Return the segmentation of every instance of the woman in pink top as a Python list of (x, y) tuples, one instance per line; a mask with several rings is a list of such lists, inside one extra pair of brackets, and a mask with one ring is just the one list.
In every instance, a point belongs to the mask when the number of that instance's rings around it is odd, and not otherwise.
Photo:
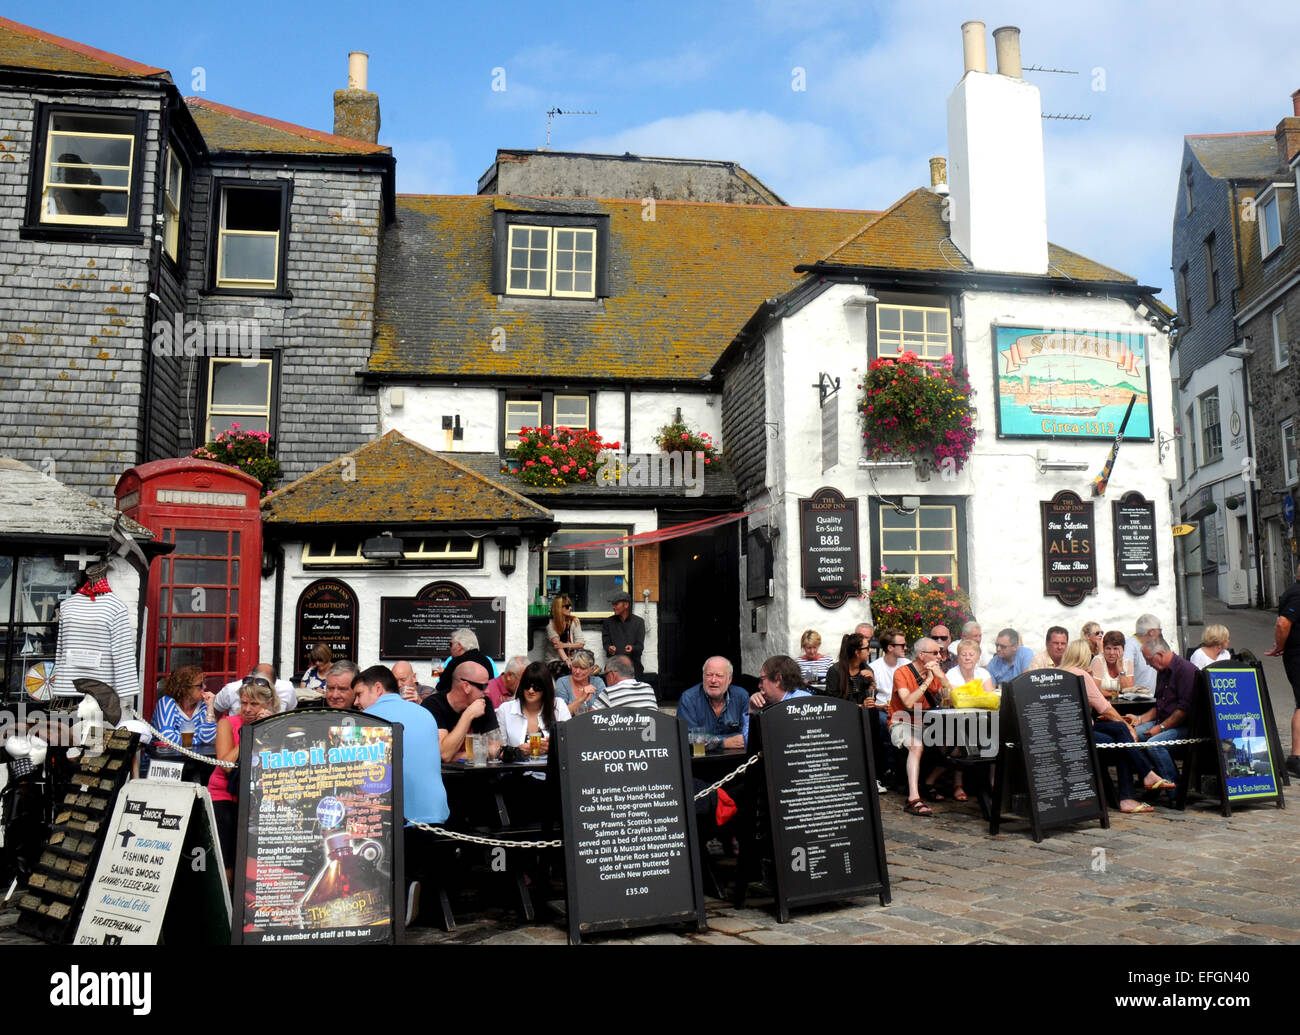
[[(276, 712), (279, 706), (279, 698), (269, 680), (256, 676), (249, 676), (240, 687), (240, 714), (227, 716), (218, 721), (216, 737), (216, 757), (222, 761), (238, 763), (240, 734), (243, 724), (254, 722)], [(228, 882), (232, 880), (235, 851), (235, 835), (237, 820), (237, 800), (229, 788), (226, 767), (215, 766), (208, 785)]]
[[(1077, 675), (1083, 680), (1089, 706), (1096, 716), (1093, 727), (1094, 741), (1098, 744), (1136, 742), (1138, 738), (1132, 727), (1133, 716), (1122, 717), (1107, 699), (1087, 669), (1092, 661), (1091, 647), (1087, 639), (1079, 638), (1068, 645), (1060, 667)], [(1146, 790), (1166, 790), (1175, 787), (1172, 783), (1163, 779), (1152, 769), (1144, 751), (1125, 749), (1115, 751), (1121, 812), (1132, 814), (1150, 813), (1154, 811), (1151, 805), (1138, 801), (1134, 796), (1134, 779), (1140, 779)]]

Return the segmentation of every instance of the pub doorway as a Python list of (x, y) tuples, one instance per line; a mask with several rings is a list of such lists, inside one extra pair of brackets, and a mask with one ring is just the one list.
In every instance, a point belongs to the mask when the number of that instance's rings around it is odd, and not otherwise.
[[(739, 558), (738, 523), (733, 523), (707, 531), (666, 541), (660, 545), (658, 658), (659, 662), (658, 696), (661, 702), (676, 701), (684, 690), (700, 682), (704, 659), (714, 655), (726, 656), (738, 667), (740, 659)], [(697, 514), (673, 515), (673, 524), (709, 515)]]

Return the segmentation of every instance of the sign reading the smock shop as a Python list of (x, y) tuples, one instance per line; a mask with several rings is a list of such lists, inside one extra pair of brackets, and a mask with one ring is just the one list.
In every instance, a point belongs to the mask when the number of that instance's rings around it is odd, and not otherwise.
[(835, 488), (821, 487), (812, 497), (799, 499), (802, 586), (805, 594), (814, 597), (825, 607), (833, 608), (842, 605), (850, 594), (857, 595), (860, 574), (857, 501), (847, 499)]
[(294, 672), (303, 672), (312, 664), (311, 653), (319, 643), (326, 643), (335, 659), (353, 659), (357, 657), (356, 642), (357, 600), (355, 592), (345, 583), (336, 579), (319, 579), (307, 586), (299, 596), (296, 611), (295, 654), (296, 660)]
[(481, 650), (491, 658), (505, 657), (503, 597), (470, 597), (463, 587), (452, 581), (437, 581), (424, 586), (414, 598), (381, 597), (380, 626), (380, 656), (387, 659), (426, 660), (433, 657), (444, 658), (450, 651), (450, 635), (459, 628), (469, 628), (476, 634)]
[(1131, 491), (1112, 504), (1114, 528), (1115, 583), (1136, 595), (1141, 595), (1159, 582), (1155, 541), (1155, 502), (1147, 500), (1139, 492)]
[(1041, 502), (1044, 596), (1055, 596), (1065, 606), (1076, 606), (1097, 587), (1096, 552), (1093, 503), (1082, 499), (1072, 491), (1062, 490), (1049, 501)]

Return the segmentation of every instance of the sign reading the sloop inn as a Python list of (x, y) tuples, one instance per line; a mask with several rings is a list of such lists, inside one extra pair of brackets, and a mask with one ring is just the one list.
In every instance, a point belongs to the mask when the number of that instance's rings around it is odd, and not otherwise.
[(992, 327), (996, 368), (998, 437), (1005, 438), (1068, 439), (1114, 439), (1131, 397), (1137, 396), (1124, 437), (1150, 441), (1152, 433), (1147, 337), (1140, 333), (996, 326)]
[(812, 497), (799, 500), (802, 571), (802, 584), (805, 594), (816, 597), (825, 607), (837, 607), (844, 603), (850, 592), (857, 594), (860, 579), (857, 500), (847, 498), (834, 488), (822, 487)]

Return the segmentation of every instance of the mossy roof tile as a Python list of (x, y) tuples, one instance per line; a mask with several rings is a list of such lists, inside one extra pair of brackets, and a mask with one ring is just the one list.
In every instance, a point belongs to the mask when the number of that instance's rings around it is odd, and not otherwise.
[(1210, 176), (1219, 179), (1264, 179), (1281, 170), (1274, 132), (1266, 130), (1240, 133), (1193, 135), (1184, 137), (1187, 145)]
[(491, 522), (534, 522), (551, 520), (550, 512), (524, 496), (481, 475), (456, 460), (413, 441), (395, 430), (267, 495), (261, 504), (264, 520), (270, 525), (343, 525)]
[(39, 30), (5, 18), (0, 18), (0, 66), (80, 74), (133, 78), (171, 78), (165, 70), (151, 66)]
[(189, 97), (186, 103), (211, 151), (259, 152), (285, 154), (387, 154), (390, 149), (385, 146), (354, 140), (248, 112), (200, 98)]

